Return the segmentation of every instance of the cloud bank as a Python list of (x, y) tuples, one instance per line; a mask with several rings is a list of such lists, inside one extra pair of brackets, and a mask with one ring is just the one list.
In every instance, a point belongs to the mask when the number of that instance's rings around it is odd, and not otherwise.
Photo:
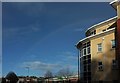
[(54, 69), (59, 68), (62, 66), (58, 64), (57, 64), (43, 63), (45, 62), (38, 61), (34, 61), (32, 62), (24, 62), (22, 65), (22, 67), (28, 67), (33, 70), (44, 70), (42, 71), (50, 70)]

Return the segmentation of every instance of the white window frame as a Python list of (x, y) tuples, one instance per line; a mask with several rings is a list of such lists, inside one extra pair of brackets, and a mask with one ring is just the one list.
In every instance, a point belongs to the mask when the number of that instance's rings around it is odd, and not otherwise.
[[(91, 53), (88, 53), (88, 48), (90, 48), (90, 46), (88, 47), (86, 47), (86, 55), (89, 55)], [(90, 52), (91, 52), (91, 51), (90, 50)]]
[[(84, 49), (86, 49), (86, 48), (83, 48), (83, 56), (86, 56), (87, 55), (87, 53), (84, 55)], [(87, 52), (87, 51), (86, 52)]]
[[(102, 47), (102, 43), (98, 43), (100, 44), (97, 44), (97, 52), (102, 52), (103, 48)], [(98, 46), (101, 45), (101, 47)], [(100, 47), (101, 50), (99, 50)]]

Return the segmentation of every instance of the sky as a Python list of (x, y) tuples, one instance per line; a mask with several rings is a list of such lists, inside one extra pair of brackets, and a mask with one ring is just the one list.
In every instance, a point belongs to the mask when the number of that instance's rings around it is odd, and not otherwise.
[(27, 76), (28, 74), (26, 67), (29, 67), (29, 75), (32, 76), (44, 76), (45, 72), (49, 70), (53, 72), (53, 74), (56, 74), (59, 70), (64, 68), (68, 68), (75, 73), (77, 73), (77, 61), (78, 51), (75, 46), (76, 43), (81, 39), (85, 37), (85, 33), (86, 29), (95, 24), (110, 18), (116, 16), (116, 13), (109, 3), (105, 2), (90, 2), (92, 3), (85, 2), (87, 3), (79, 2), (80, 3), (72, 2), (41, 2), (31, 2), (33, 3), (27, 2), (17, 2), (19, 3), (13, 2), (6, 2), (2, 3), (2, 65), (2, 72), (3, 76), (6, 76), (8, 72), (12, 71), (19, 75)]

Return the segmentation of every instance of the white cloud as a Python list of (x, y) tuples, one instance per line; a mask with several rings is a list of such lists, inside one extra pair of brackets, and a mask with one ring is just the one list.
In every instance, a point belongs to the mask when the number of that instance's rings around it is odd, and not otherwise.
[(77, 56), (75, 56), (75, 53), (67, 51), (67, 52), (60, 53), (63, 55), (59, 55), (58, 59), (59, 58), (60, 59), (56, 61), (55, 59), (54, 63), (50, 63), (48, 59), (48, 63), (43, 62), (39, 61), (33, 61), (23, 62), (21, 66), (21, 67), (25, 67), (23, 68), (28, 67), (32, 70), (39, 70), (44, 72), (45, 71), (50, 70), (54, 72), (54, 73), (58, 71), (63, 68), (65, 68), (69, 66), (70, 69), (74, 72), (78, 71), (77, 70)]
[(22, 67), (29, 67), (30, 69), (37, 70), (43, 70), (43, 71), (55, 69), (61, 67), (61, 65), (57, 64), (44, 63), (39, 61), (34, 61), (32, 62), (24, 62), (22, 65)]

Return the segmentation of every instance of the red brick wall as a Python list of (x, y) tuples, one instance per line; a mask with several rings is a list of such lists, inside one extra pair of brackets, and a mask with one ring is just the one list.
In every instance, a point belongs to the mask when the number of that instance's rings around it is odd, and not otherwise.
[(116, 35), (116, 57), (118, 61), (118, 65), (120, 69), (120, 19), (118, 19), (117, 22)]

